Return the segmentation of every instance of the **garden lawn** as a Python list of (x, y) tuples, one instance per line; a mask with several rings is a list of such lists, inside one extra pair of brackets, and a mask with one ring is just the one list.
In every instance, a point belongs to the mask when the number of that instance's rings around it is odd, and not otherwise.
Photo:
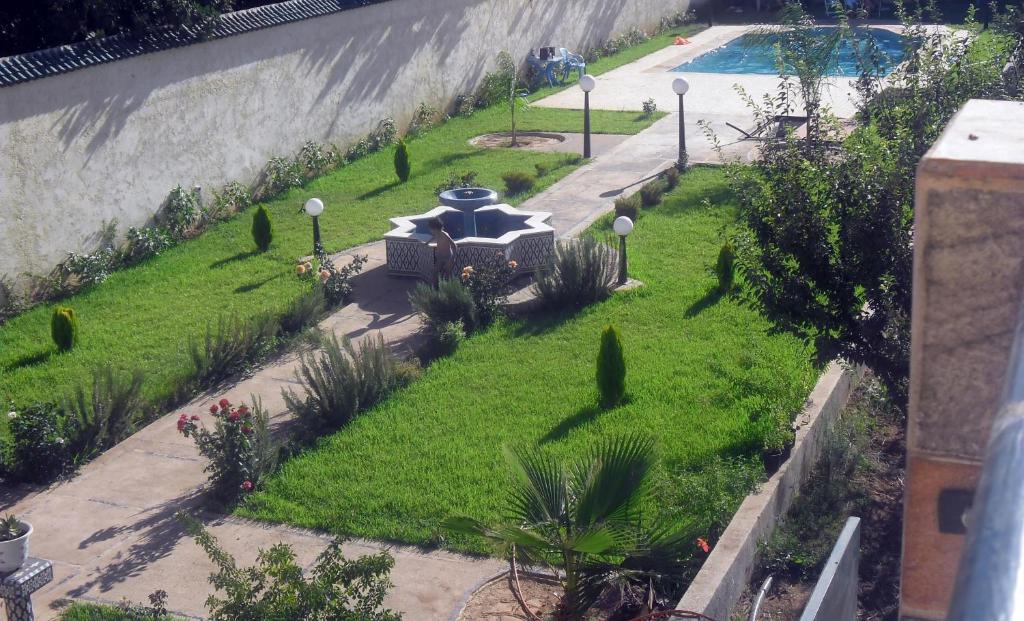
[[(772, 329), (772, 324), (747, 305), (715, 293), (717, 281), (709, 270), (735, 217), (732, 195), (722, 170), (696, 169), (683, 176), (682, 185), (659, 206), (643, 212), (630, 239), (630, 274), (646, 283), (642, 289), (614, 296), (573, 316), (539, 316), (526, 321), (505, 321), (467, 340), (454, 355), (431, 364), (420, 379), (303, 454), (286, 462), (269, 483), (236, 511), (243, 516), (350, 535), (423, 544), (437, 543), (437, 524), (448, 515), (463, 514), (489, 521), (500, 518), (509, 480), (504, 448), (539, 446), (565, 460), (583, 455), (599, 438), (630, 433), (650, 434), (658, 438), (658, 509), (681, 520), (700, 520), (716, 512), (731, 514), (751, 483), (735, 483), (743, 468), (722, 468), (723, 458), (746, 458), (745, 467), (756, 461), (760, 446), (749, 417), (778, 407), (795, 414), (801, 407), (818, 374), (809, 361), (813, 353), (796, 337)], [(601, 330), (610, 323), (621, 329), (626, 361), (628, 403), (609, 412), (596, 409), (595, 365)], [(448, 546), (480, 551), (481, 541), (447, 540)], [(609, 216), (594, 225), (598, 234), (609, 229)]]
[[(266, 203), (273, 221), (274, 243), (266, 254), (257, 254), (250, 234), (251, 211), (239, 215), (137, 267), (116, 272), (104, 282), (63, 302), (76, 310), (81, 341), (71, 352), (58, 355), (49, 335), (52, 304), (41, 305), (0, 327), (0, 399), (13, 399), (20, 407), (34, 402), (59, 400), (89, 379), (92, 369), (108, 363), (121, 370), (138, 369), (145, 373), (144, 396), (157, 404), (172, 395), (190, 374), (189, 340), (201, 338), (207, 327), (223, 315), (247, 319), (264, 312), (280, 313), (309, 286), (293, 276), (296, 259), (312, 252), (310, 219), (299, 211), (306, 198), (321, 197), (327, 207), (320, 219), (324, 245), (331, 252), (380, 239), (389, 228), (388, 217), (418, 213), (437, 206), (435, 189), (450, 172), (477, 171), (477, 182), (487, 187), (502, 188), (501, 174), (517, 170), (533, 173), (535, 163), (545, 163), (555, 169), (540, 180), (533, 192), (509, 200), (515, 204), (552, 184), (576, 167), (563, 154), (503, 149), (478, 149), (466, 141), (482, 133), (508, 130), (507, 112), (497, 107), (454, 119), (409, 141), (413, 174), (406, 184), (398, 184), (393, 167), (393, 147), (368, 156)], [(521, 114), (520, 126), (525, 130), (579, 131), (583, 122), (580, 113), (536, 108)], [(596, 133), (636, 133), (657, 119), (643, 119), (634, 113), (594, 112), (592, 117)], [(0, 438), (6, 434), (6, 419), (0, 420)]]
[[(117, 607), (85, 603), (73, 603), (62, 611), (58, 621), (137, 621), (143, 617), (131, 611)], [(155, 621), (175, 621), (180, 618), (170, 616), (156, 617), (148, 616), (143, 618)]]

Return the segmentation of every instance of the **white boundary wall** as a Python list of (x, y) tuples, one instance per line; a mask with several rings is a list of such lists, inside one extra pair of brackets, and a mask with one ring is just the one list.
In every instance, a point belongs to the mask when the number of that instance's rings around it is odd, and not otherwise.
[(443, 110), (457, 95), (471, 92), (502, 49), (523, 60), (530, 49), (551, 44), (577, 50), (596, 45), (634, 25), (651, 31), (663, 16), (685, 9), (690, 0), (394, 0), (387, 2), (238, 35), (116, 61), (0, 89), (0, 276), (47, 272), (70, 251), (91, 251), (105, 222), (117, 219), (120, 231), (148, 223), (175, 185), (204, 187), (204, 197), (230, 180), (252, 183), (270, 157), (294, 154), (305, 140), (346, 144), (370, 131), (381, 118), (393, 117), (402, 130), (421, 100)]

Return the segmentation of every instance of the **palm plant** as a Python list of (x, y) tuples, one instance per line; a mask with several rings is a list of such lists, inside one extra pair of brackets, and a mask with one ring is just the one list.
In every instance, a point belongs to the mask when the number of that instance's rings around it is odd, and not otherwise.
[(556, 614), (561, 621), (579, 620), (610, 585), (627, 579), (652, 584), (654, 579), (678, 566), (690, 539), (681, 531), (641, 521), (641, 512), (646, 484), (654, 462), (652, 440), (637, 436), (625, 436), (600, 443), (587, 457), (572, 465), (566, 466), (537, 451), (514, 450), (511, 457), (518, 475), (510, 495), (509, 521), (492, 527), (470, 517), (450, 517), (441, 525), (450, 531), (482, 536), (497, 544), (511, 559), (517, 556), (531, 563), (549, 565), (560, 576), (564, 592)]

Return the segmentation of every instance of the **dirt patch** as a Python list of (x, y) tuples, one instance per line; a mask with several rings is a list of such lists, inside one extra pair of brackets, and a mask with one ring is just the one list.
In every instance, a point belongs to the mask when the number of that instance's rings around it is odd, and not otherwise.
[(734, 612), (734, 617), (747, 619), (753, 598), (767, 575), (773, 575), (774, 582), (761, 608), (757, 621), (782, 621), (798, 619), (812, 592), (824, 561), (847, 517), (853, 515), (861, 518), (861, 554), (859, 571), (858, 620), (897, 620), (898, 614), (905, 446), (904, 422), (882, 395), (878, 383), (869, 375), (855, 392), (843, 414), (846, 424), (857, 430), (849, 444), (857, 446), (854, 458), (861, 464), (847, 482), (837, 488), (835, 480), (819, 466), (763, 553), (750, 585)]
[[(516, 148), (531, 150), (542, 149), (564, 142), (565, 137), (559, 134), (539, 132), (517, 132), (516, 143)], [(511, 132), (496, 133), (486, 134), (470, 139), (469, 143), (474, 146), (485, 148), (512, 148)]]
[[(472, 595), (459, 617), (459, 621), (528, 621), (529, 617), (523, 610), (512, 591), (512, 582), (508, 576), (504, 576), (489, 583)], [(523, 599), (532, 613), (545, 620), (552, 619), (558, 602), (562, 595), (563, 591), (557, 582), (520, 575), (519, 583)], [(607, 621), (611, 616), (610, 611), (595, 608), (584, 617), (584, 621)]]

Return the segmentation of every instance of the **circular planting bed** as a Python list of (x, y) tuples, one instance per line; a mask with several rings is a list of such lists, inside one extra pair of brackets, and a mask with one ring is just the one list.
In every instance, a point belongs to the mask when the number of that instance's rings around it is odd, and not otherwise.
[[(528, 149), (542, 149), (565, 141), (565, 136), (560, 134), (541, 132), (517, 132), (517, 148)], [(487, 148), (511, 147), (511, 133), (507, 132), (486, 134), (470, 139), (470, 145)]]
[[(555, 610), (563, 591), (557, 582), (540, 575), (519, 573), (519, 585), (523, 601), (535, 617), (528, 615), (514, 594), (510, 574), (506, 573), (487, 582), (471, 595), (458, 617), (458, 621), (530, 621), (532, 617), (547, 620), (553, 619)], [(611, 617), (611, 612), (602, 609), (599, 603), (584, 617), (585, 621), (608, 621)]]

